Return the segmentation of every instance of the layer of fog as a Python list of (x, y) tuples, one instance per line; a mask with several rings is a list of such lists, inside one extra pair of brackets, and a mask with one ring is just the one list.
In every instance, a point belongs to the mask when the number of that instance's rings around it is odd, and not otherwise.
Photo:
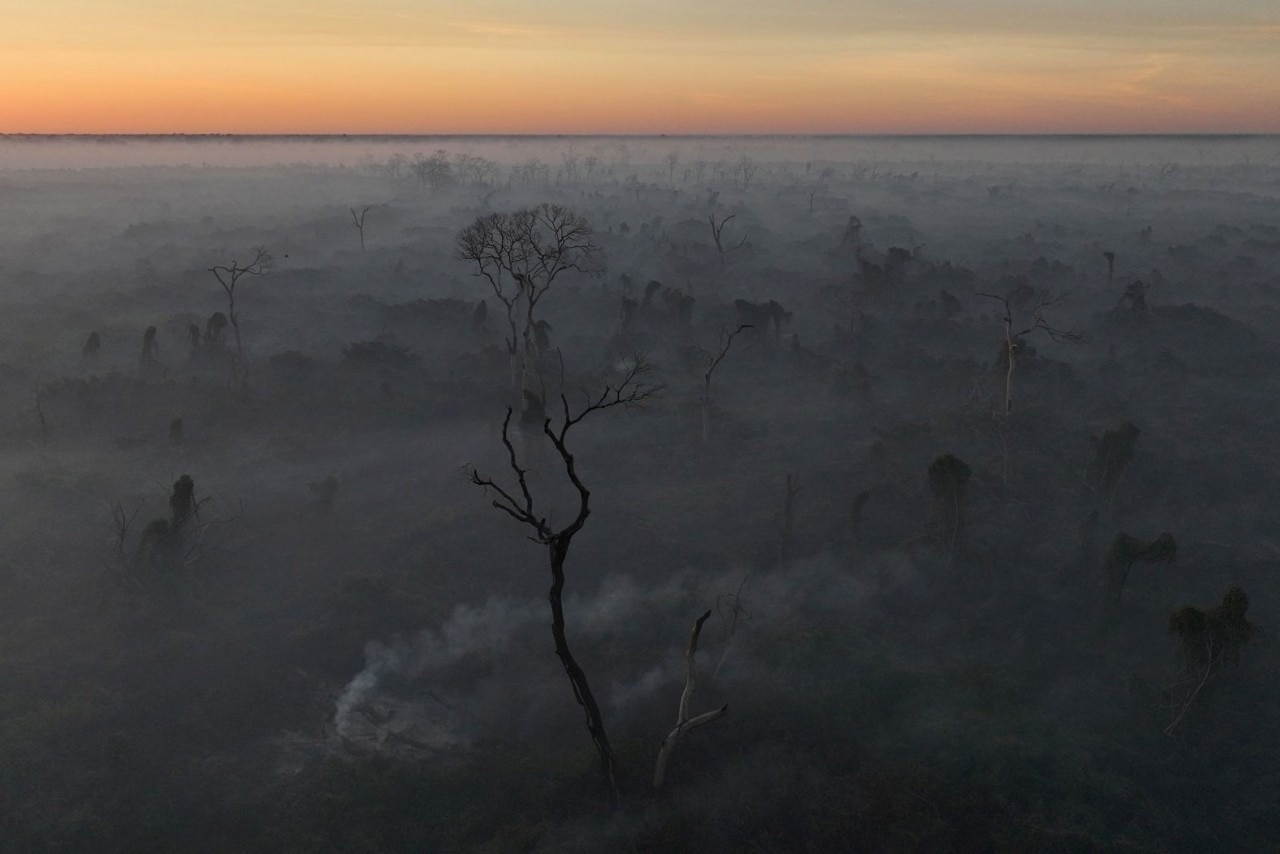
[[(697, 709), (728, 702), (731, 715), (682, 774), (688, 798), (723, 816), (734, 806), (724, 785), (785, 762), (787, 748), (749, 728), (775, 705), (827, 697), (822, 686), (890, 672), (941, 680), (983, 669), (1026, 689), (1017, 699), (1065, 739), (1123, 728), (1129, 675), (1159, 682), (1176, 665), (1166, 627), (1173, 607), (1215, 604), (1230, 584), (1248, 588), (1257, 626), (1275, 625), (1274, 380), (1268, 368), (1279, 326), (1278, 141), (1263, 137), (1102, 139), (409, 139), (318, 141), (0, 141), (0, 391), (9, 413), (0, 425), (0, 510), (8, 524), (0, 565), (15, 700), (83, 683), (108, 732), (124, 731), (159, 768), (165, 751), (269, 766), (259, 786), (287, 785), (331, 756), (465, 759), (500, 741), (590, 748), (548, 631), (546, 552), (466, 478), (471, 467), (510, 482), (499, 427), (510, 393), (499, 332), (471, 323), (486, 287), (456, 255), (456, 233), (480, 214), (554, 199), (589, 216), (610, 265), (603, 277), (565, 277), (543, 304), (559, 359), (544, 377), (551, 391), (599, 387), (642, 344), (666, 390), (646, 407), (585, 422), (573, 443), (594, 509), (569, 558), (568, 629), (619, 739), (653, 745), (674, 722), (691, 622), (708, 608)], [(195, 478), (208, 540), (179, 585), (114, 591), (112, 504), (139, 511), (126, 545), (167, 509), (171, 484), (183, 473)], [(1021, 277), (1064, 297), (1045, 313), (1083, 341), (1031, 338), (1036, 352), (1016, 373), (1014, 419), (993, 417), (1006, 378), (993, 367), (1003, 336), (998, 302), (982, 296)], [(208, 268), (244, 259), (267, 246), (277, 265), (238, 294), (248, 376), (242, 388), (188, 336), (228, 303)], [(1101, 550), (1116, 532), (1177, 535), (1178, 564), (1131, 574), (1124, 625), (1100, 629)], [(969, 695), (938, 692), (881, 725), (878, 759), (944, 740), (981, 713)], [(949, 555), (927, 537), (929, 462), (946, 452), (974, 466), (964, 547)], [(1086, 540), (1092, 436), (1129, 419), (1142, 429), (1139, 450), (1091, 547)], [(715, 442), (699, 439), (703, 354), (741, 320), (735, 300), (779, 301), (792, 315), (778, 335), (746, 334), (716, 373)], [(519, 444), (541, 506), (559, 521), (574, 507), (554, 454), (535, 435)], [(641, 301), (650, 279), (697, 300), (683, 325), (656, 300), (624, 336), (623, 300)], [(884, 265), (893, 247), (908, 255), (908, 273), (886, 293), (870, 294), (857, 262)], [(454, 179), (434, 187), (411, 168), (442, 150)], [(542, 841), (608, 838), (622, 830), (567, 824)], [(788, 475), (802, 488), (786, 549), (780, 519)], [(1117, 310), (1134, 280), (1151, 282), (1151, 312)], [(728, 224), (742, 252), (718, 258), (707, 218)], [(139, 356), (146, 327), (156, 326), (158, 349), (144, 367)], [(859, 533), (851, 532), (851, 501), (869, 491)], [(851, 217), (862, 222), (858, 249), (840, 249)], [(796, 773), (824, 783), (818, 760), (796, 759)], [(990, 746), (959, 741), (964, 759)], [(352, 222), (368, 206), (364, 235)]]

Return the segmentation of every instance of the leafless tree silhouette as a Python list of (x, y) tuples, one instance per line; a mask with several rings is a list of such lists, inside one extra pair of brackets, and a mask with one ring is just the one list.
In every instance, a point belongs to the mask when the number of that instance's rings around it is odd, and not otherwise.
[(1012, 295), (997, 295), (978, 291), (977, 295), (999, 301), (1003, 308), (1002, 319), (1005, 331), (1005, 339), (1002, 351), (1001, 365), (1005, 368), (1005, 389), (1002, 414), (1007, 415), (1012, 411), (1013, 402), (1012, 393), (1014, 370), (1017, 359), (1025, 348), (1025, 336), (1037, 331), (1043, 331), (1053, 340), (1079, 341), (1081, 337), (1078, 333), (1052, 326), (1044, 315), (1045, 310), (1064, 301), (1065, 297), (1045, 292), (1037, 295), (1035, 304), (1030, 311), (1029, 325), (1015, 333), (1014, 310), (1011, 304)]
[(536, 334), (538, 324), (535, 315), (537, 305), (559, 276), (569, 270), (594, 274), (604, 270), (603, 254), (586, 219), (567, 207), (545, 203), (509, 213), (492, 213), (478, 218), (461, 232), (457, 239), (458, 257), (475, 265), (475, 275), (484, 278), (505, 310), (508, 333), (504, 336), (515, 384), (517, 363), (522, 359), (519, 377), (521, 390), (530, 391), (538, 352)]
[(274, 266), (274, 257), (261, 245), (254, 250), (254, 256), (248, 264), (242, 265), (233, 260), (230, 265), (218, 265), (208, 269), (217, 279), (228, 299), (228, 320), (233, 329), (236, 347), (232, 366), (234, 382), (243, 382), (247, 375), (244, 369), (242, 340), (239, 319), (236, 309), (236, 289), (240, 279), (246, 276), (259, 276), (271, 270)]
[(728, 255), (744, 246), (746, 242), (745, 234), (736, 244), (725, 243), (723, 233), (727, 224), (734, 219), (736, 215), (729, 215), (717, 223), (714, 214), (709, 214), (708, 219), (711, 229), (714, 243), (717, 250), (722, 272), (726, 265)]
[(572, 653), (568, 642), (563, 604), (565, 565), (572, 540), (583, 527), (590, 514), (590, 492), (577, 470), (575, 458), (568, 445), (569, 432), (587, 417), (595, 413), (619, 407), (626, 408), (642, 403), (658, 394), (662, 388), (644, 380), (650, 366), (638, 356), (618, 381), (606, 384), (601, 391), (573, 407), (565, 394), (560, 395), (561, 411), (559, 418), (545, 417), (542, 427), (543, 435), (550, 441), (559, 457), (566, 476), (577, 495), (577, 512), (567, 526), (556, 528), (538, 510), (529, 483), (528, 470), (521, 465), (511, 437), (512, 408), (508, 407), (503, 423), (502, 436), (515, 486), (504, 486), (474, 470), (470, 472), (471, 482), (497, 495), (492, 505), (532, 530), (532, 541), (547, 547), (552, 582), (548, 595), (552, 616), (552, 633), (556, 652), (570, 682), (575, 700), (584, 710), (587, 727), (599, 756), (602, 773), (616, 797), (615, 757), (606, 732), (603, 716), (583, 670)]

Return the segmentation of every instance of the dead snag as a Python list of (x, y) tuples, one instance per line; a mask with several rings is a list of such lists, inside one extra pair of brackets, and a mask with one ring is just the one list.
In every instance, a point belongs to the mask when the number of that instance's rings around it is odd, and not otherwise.
[(666, 768), (680, 738), (688, 731), (720, 718), (727, 713), (728, 705), (724, 705), (719, 708), (690, 718), (689, 713), (689, 706), (696, 687), (697, 672), (695, 659), (698, 641), (704, 623), (713, 613), (709, 610), (698, 618), (694, 625), (685, 657), (687, 669), (685, 685), (679, 703), (676, 725), (663, 741), (655, 766), (654, 779), (654, 787), (656, 791), (662, 787), (665, 777)]
[(602, 391), (588, 398), (575, 412), (565, 395), (561, 395), (561, 414), (556, 425), (550, 415), (543, 419), (543, 433), (551, 442), (578, 497), (576, 514), (566, 527), (557, 529), (535, 509), (535, 500), (529, 485), (528, 470), (520, 464), (510, 433), (513, 410), (508, 406), (502, 429), (502, 440), (508, 454), (508, 463), (515, 480), (515, 487), (505, 487), (473, 470), (469, 471), (471, 482), (498, 495), (491, 505), (533, 530), (532, 541), (547, 547), (552, 583), (548, 595), (552, 616), (552, 632), (556, 653), (569, 679), (575, 700), (585, 712), (586, 725), (599, 756), (602, 772), (616, 799), (617, 791), (614, 771), (615, 759), (606, 731), (602, 713), (583, 670), (572, 653), (567, 638), (563, 599), (566, 560), (573, 537), (582, 529), (590, 513), (590, 492), (577, 471), (575, 458), (568, 448), (568, 432), (590, 414), (620, 406), (624, 408), (640, 404), (656, 395), (662, 387), (644, 382), (643, 377), (649, 368), (643, 358), (636, 357), (619, 382), (606, 385)]

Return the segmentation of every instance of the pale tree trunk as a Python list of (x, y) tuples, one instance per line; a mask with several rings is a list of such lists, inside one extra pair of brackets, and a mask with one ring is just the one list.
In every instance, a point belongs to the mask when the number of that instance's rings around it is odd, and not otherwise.
[(727, 713), (727, 704), (717, 709), (689, 718), (689, 705), (695, 690), (697, 673), (695, 659), (698, 641), (703, 625), (712, 613), (709, 609), (695, 622), (685, 657), (687, 666), (686, 681), (679, 703), (676, 725), (664, 740), (660, 748), (654, 771), (654, 790), (660, 789), (664, 783), (667, 766), (679, 740), (688, 731), (720, 718)]

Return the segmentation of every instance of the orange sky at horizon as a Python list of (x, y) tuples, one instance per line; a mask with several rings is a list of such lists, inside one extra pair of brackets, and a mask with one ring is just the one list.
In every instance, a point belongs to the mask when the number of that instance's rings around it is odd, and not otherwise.
[(552, 15), (523, 0), (486, 3), (486, 17), (431, 0), (386, 0), (357, 7), (342, 0), (267, 0), (263, 3), (121, 0), (108, 9), (93, 0), (0, 0), (12, 25), (0, 34), (0, 133), (1280, 133), (1280, 16), (1249, 0), (1234, 0), (1207, 21), (1194, 3), (1127, 4), (1128, 15), (1100, 5), (1091, 19), (1088, 6), (1019, 8), (998, 0), (975, 5), (979, 12), (947, 15), (908, 0), (849, 12), (832, 0), (800, 0), (784, 11), (712, 0), (693, 12), (665, 0), (622, 11), (598, 0), (567, 0)]

